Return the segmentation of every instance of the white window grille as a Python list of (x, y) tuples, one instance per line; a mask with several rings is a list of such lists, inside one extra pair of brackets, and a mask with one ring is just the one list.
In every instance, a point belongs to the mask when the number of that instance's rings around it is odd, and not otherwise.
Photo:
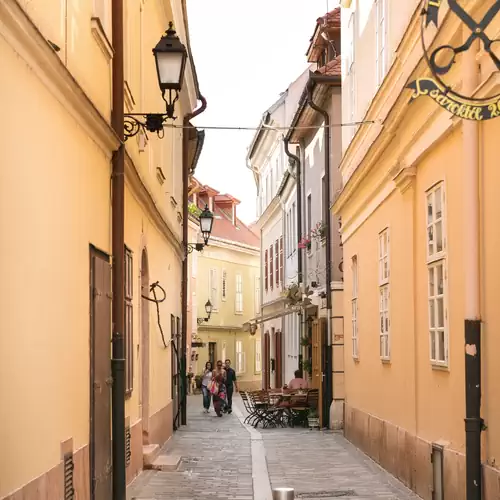
[(352, 293), (351, 306), (352, 336), (352, 355), (356, 360), (359, 356), (358, 329), (358, 320), (357, 316), (358, 310), (358, 265), (357, 256), (353, 256), (351, 266), (352, 264)]
[(217, 269), (213, 268), (208, 272), (210, 272), (209, 277), (209, 293), (210, 301), (212, 305), (212, 311), (217, 311), (218, 307), (218, 288)]
[(241, 373), (245, 373), (246, 369), (246, 364), (245, 353), (243, 350), (243, 341), (237, 339), (236, 344), (236, 371), (238, 374)]
[(387, 0), (376, 0), (376, 69), (377, 85), (381, 84), (387, 72)]
[(429, 326), (430, 358), (432, 363), (440, 365), (447, 365), (448, 361), (449, 341), (448, 332), (447, 317), (446, 254), (445, 220), (444, 205), (445, 201), (444, 184), (441, 182), (426, 193), (427, 199), (427, 248), (428, 270), (428, 292)]
[(236, 283), (235, 304), (235, 312), (238, 313), (242, 313), (243, 311), (243, 302), (242, 281), (242, 277), (239, 273), (236, 276)]
[(261, 339), (256, 339), (255, 342), (255, 372), (259, 373), (260, 372), (262, 371), (262, 350)]
[(111, 0), (93, 0), (93, 10), (92, 17), (98, 18), (105, 33), (109, 41), (111, 41)]
[(379, 235), (378, 241), (379, 277), (379, 330), (380, 342), (379, 353), (381, 358), (386, 360), (390, 358), (390, 320), (389, 313), (390, 299), (389, 278), (390, 274), (389, 251), (389, 229), (385, 228)]
[(379, 234), (379, 284), (381, 285), (385, 284), (389, 282), (389, 231), (390, 230), (386, 229)]
[(221, 297), (222, 301), (226, 301), (227, 297), (227, 273), (225, 269), (223, 269), (222, 272), (222, 288)]

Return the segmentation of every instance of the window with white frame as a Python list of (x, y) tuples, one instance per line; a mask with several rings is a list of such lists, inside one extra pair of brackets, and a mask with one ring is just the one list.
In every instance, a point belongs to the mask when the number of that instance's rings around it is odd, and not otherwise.
[(262, 350), (261, 339), (256, 339), (255, 342), (255, 372), (259, 373), (260, 372), (262, 371)]
[[(356, 27), (356, 11), (352, 11), (348, 24), (349, 36), (348, 63), (347, 71), (349, 78), (349, 99), (350, 119), (351, 123), (355, 122), (356, 113), (355, 112), (356, 105), (355, 72), (355, 49)], [(357, 127), (352, 126), (350, 128), (352, 132), (353, 137)]]
[(243, 341), (237, 339), (236, 344), (236, 371), (239, 375), (239, 373), (244, 373), (246, 370), (246, 364), (245, 353), (243, 350)]
[(227, 358), (227, 353), (226, 355), (227, 347), (226, 342), (223, 342), (222, 347), (221, 355), (221, 359), (224, 363)]
[(358, 333), (358, 321), (357, 317), (358, 309), (358, 263), (357, 256), (353, 256), (351, 264), (352, 276), (352, 295), (351, 304), (352, 336), (352, 355), (356, 360), (359, 356)]
[(377, 85), (381, 84), (387, 72), (387, 0), (376, 0), (376, 69)]
[(92, 17), (99, 19), (101, 26), (109, 41), (111, 41), (111, 0), (93, 0), (93, 10)]
[(217, 269), (213, 268), (209, 270), (209, 293), (210, 301), (212, 305), (212, 311), (216, 311), (218, 308), (218, 288), (217, 273)]
[(222, 301), (226, 301), (227, 297), (227, 273), (225, 269), (223, 269), (222, 272), (222, 288), (221, 297)]
[(389, 268), (389, 230), (385, 228), (379, 235), (378, 249), (379, 267), (379, 324), (380, 346), (380, 357), (383, 359), (390, 359), (390, 329), (389, 306), (390, 299), (389, 278), (390, 273)]
[(428, 299), (429, 321), (430, 357), (432, 363), (443, 365), (448, 364), (448, 355), (449, 343), (447, 327), (446, 290), (446, 249), (444, 204), (445, 202), (444, 183), (440, 182), (426, 193), (427, 227), (427, 253), (428, 275)]
[(242, 277), (239, 273), (236, 276), (235, 304), (235, 312), (238, 313), (242, 313), (243, 311), (243, 302), (242, 281)]

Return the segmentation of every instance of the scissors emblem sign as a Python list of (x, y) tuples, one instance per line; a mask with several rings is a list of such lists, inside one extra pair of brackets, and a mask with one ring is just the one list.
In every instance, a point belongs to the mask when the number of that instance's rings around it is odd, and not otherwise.
[(426, 6), (422, 11), (422, 20), (421, 35), (426, 60), (434, 78), (421, 78), (410, 83), (407, 87), (413, 90), (412, 101), (421, 95), (427, 95), (448, 111), (462, 118), (471, 120), (482, 121), (500, 116), (500, 95), (482, 99), (464, 96), (452, 90), (441, 80), (441, 76), (449, 72), (456, 61), (456, 56), (469, 50), (476, 39), (481, 41), (485, 51), (489, 56), (499, 72), (500, 70), (500, 60), (493, 50), (496, 42), (500, 48), (500, 39), (490, 39), (485, 31), (500, 11), (500, 0), (495, 0), (482, 19), (477, 21), (455, 0), (448, 0), (449, 8), (472, 33), (463, 44), (457, 47), (447, 44), (435, 48), (429, 56), (425, 49), (424, 38), (424, 28), (432, 23), (438, 28), (438, 14), (443, 0), (426, 0)]

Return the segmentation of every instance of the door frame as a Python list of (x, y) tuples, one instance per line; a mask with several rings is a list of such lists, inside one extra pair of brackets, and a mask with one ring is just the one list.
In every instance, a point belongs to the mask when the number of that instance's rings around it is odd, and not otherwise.
[[(149, 300), (142, 297), (142, 295), (149, 296), (149, 261), (146, 246), (141, 251), (141, 270), (140, 274), (141, 304), (140, 346), (141, 358), (141, 411), (142, 429), (143, 445), (149, 444), (149, 420), (150, 416), (149, 411), (149, 403), (150, 389), (149, 385), (150, 361), (150, 329)], [(132, 352), (127, 355), (133, 355)]]
[[(89, 248), (89, 328), (89, 394), (90, 398), (89, 413), (89, 487), (90, 499), (93, 500), (95, 496), (94, 480), (95, 474), (95, 434), (96, 424), (94, 416), (95, 404), (94, 384), (95, 382), (95, 370), (94, 365), (95, 359), (94, 355), (95, 345), (95, 334), (93, 310), (94, 299), (93, 292), (95, 285), (95, 279), (93, 275), (93, 258), (96, 257), (102, 259), (110, 266), (111, 256), (90, 243)], [(109, 339), (111, 347), (112, 333), (112, 328), (110, 323)], [(111, 375), (111, 348), (110, 346), (109, 369)], [(111, 452), (111, 439), (110, 442), (110, 457), (112, 457)], [(110, 416), (110, 426), (111, 424), (111, 414)]]

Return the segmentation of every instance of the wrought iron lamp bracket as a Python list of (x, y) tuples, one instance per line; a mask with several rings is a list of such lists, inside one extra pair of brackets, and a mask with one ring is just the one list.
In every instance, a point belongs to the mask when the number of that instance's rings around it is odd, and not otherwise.
[(205, 244), (201, 243), (190, 243), (186, 244), (186, 252), (189, 254), (193, 252), (195, 250), (199, 252), (203, 251)]

